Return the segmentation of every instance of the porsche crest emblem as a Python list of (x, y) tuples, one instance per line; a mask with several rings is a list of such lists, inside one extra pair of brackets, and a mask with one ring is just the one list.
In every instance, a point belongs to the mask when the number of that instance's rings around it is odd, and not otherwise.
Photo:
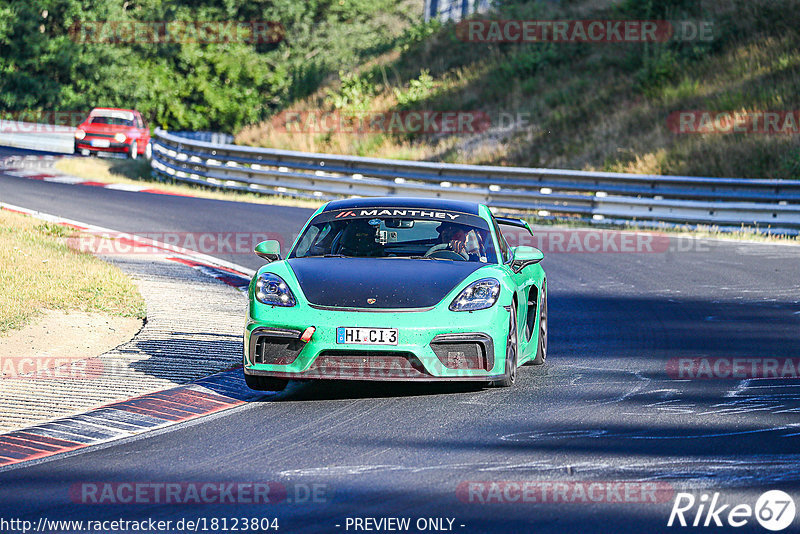
[(367, 303), (371, 305), (376, 303), (376, 299), (374, 298), (368, 298), (367, 301)]

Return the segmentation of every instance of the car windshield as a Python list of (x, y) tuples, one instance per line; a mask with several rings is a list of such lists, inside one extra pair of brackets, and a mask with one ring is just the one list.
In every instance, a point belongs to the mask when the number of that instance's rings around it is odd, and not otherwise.
[(90, 124), (114, 125), (117, 126), (126, 126), (130, 127), (134, 126), (134, 122), (135, 121), (120, 117), (100, 116), (95, 116), (90, 118)]
[(443, 218), (403, 218), (372, 216), (347, 218), (354, 211), (337, 213), (322, 213), (309, 224), (289, 258), (324, 257), (360, 257), (405, 258), (435, 260), (498, 263), (489, 227), (483, 219), (475, 216), (435, 212)]

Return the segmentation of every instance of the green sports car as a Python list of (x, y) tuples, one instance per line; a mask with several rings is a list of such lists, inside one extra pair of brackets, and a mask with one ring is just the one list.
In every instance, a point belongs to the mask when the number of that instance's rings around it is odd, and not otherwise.
[(247, 385), (254, 390), (281, 391), (290, 380), (329, 379), (392, 381), (478, 381), (497, 386), (513, 386), (519, 364), (544, 364), (547, 351), (547, 288), (541, 250), (529, 247), (509, 247), (501, 232), (501, 224), (532, 230), (523, 220), (495, 217), (485, 205), (451, 200), (390, 197), (333, 201), (318, 209), (307, 222), (283, 261), (278, 241), (262, 241), (254, 251), (270, 263), (259, 269), (249, 286), (249, 306), (244, 338), (244, 375)]

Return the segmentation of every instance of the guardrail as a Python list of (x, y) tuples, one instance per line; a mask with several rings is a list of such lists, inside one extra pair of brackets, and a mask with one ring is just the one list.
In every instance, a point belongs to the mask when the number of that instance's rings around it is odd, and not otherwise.
[[(542, 218), (568, 217), (595, 223), (620, 223), (644, 226), (671, 225), (713, 225), (725, 229), (755, 227), (775, 233), (800, 234), (800, 181), (667, 176), (418, 162), (266, 149), (210, 142), (156, 130), (153, 139), (153, 172), (162, 178), (227, 189), (302, 198), (331, 199), (349, 196), (386, 196), (394, 195), (450, 198), (482, 202), (502, 212), (531, 212)], [(12, 128), (0, 122), (0, 145), (69, 154), (73, 152), (74, 128), (14, 122)]]
[(215, 144), (229, 144), (234, 142), (234, 136), (232, 135), (218, 132), (204, 131), (186, 131), (174, 132), (173, 130), (172, 135), (177, 135), (177, 136), (199, 141)]
[(74, 153), (74, 135), (76, 128), (68, 126), (51, 125), (25, 122), (0, 120), (0, 146), (5, 146), (32, 150), (70, 154)]
[(800, 229), (800, 181), (667, 176), (418, 162), (277, 150), (197, 141), (158, 130), (154, 133), (153, 168), (155, 174), (167, 179), (257, 193), (308, 198), (331, 199), (346, 196), (377, 196), (394, 195), (459, 199), (481, 202), (504, 212), (532, 212), (541, 217), (566, 216), (598, 223), (625, 223), (645, 226), (662, 224), (693, 225), (713, 225), (725, 229), (756, 227), (776, 233), (797, 234)]

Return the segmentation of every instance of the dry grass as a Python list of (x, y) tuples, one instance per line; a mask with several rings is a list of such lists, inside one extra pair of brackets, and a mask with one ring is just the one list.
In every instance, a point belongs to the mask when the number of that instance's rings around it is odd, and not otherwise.
[(0, 333), (23, 327), (29, 320), (43, 309), (74, 310), (105, 313), (117, 316), (145, 318), (145, 303), (131, 279), (119, 269), (88, 254), (74, 251), (66, 245), (65, 240), (73, 232), (66, 227), (38, 221), (32, 218), (0, 209)]
[[(493, 127), (477, 135), (419, 136), (335, 133), (330, 135), (290, 135), (276, 130), (269, 122), (246, 129), (238, 135), (237, 142), (259, 146), (404, 159), (663, 174), (759, 178), (800, 178), (800, 136), (752, 134), (676, 135), (669, 130), (666, 119), (670, 113), (683, 110), (745, 111), (800, 110), (800, 36), (796, 30), (800, 15), (788, 0), (734, 0), (725, 3), (697, 0), (703, 18), (713, 21), (716, 41), (677, 48), (662, 44), (647, 45), (506, 45), (463, 43), (458, 41), (448, 26), (408, 48), (398, 48), (366, 59), (355, 72), (368, 79), (373, 89), (368, 99), (369, 109), (380, 111), (399, 109), (394, 90), (406, 91), (424, 66), (434, 78), (434, 89), (428, 97), (414, 104), (417, 110), (481, 110), (497, 120), (500, 113), (530, 118), (510, 128)], [(589, 0), (581, 2), (507, 4), (508, 18), (555, 18), (598, 19), (619, 17), (620, 4), (639, 5), (635, 2)], [(293, 103), (289, 111), (334, 109), (325, 97), (329, 89), (336, 91), (341, 83), (336, 79), (307, 98)], [(643, 78), (643, 55), (650, 57), (666, 72)], [(677, 19), (683, 17), (678, 10), (668, 12)]]
[[(672, 111), (701, 109), (745, 112), (798, 109), (800, 102), (797, 92), (800, 87), (800, 52), (791, 38), (767, 37), (729, 50), (720, 55), (710, 57), (694, 66), (678, 80), (665, 86), (645, 100), (618, 114), (613, 121), (610, 139), (623, 141), (621, 153), (615, 157), (611, 154), (603, 164), (592, 163), (588, 157), (584, 168), (593, 170), (761, 178), (800, 178), (800, 138), (791, 135), (737, 134), (676, 135), (666, 130), (663, 118)], [(593, 130), (595, 139), (606, 133)]]
[(159, 190), (174, 194), (194, 196), (203, 198), (239, 202), (244, 202), (312, 208), (316, 208), (322, 205), (323, 201), (307, 200), (275, 195), (264, 195), (243, 192), (227, 191), (211, 187), (206, 187), (178, 182), (165, 182), (154, 179), (150, 174), (150, 168), (148, 162), (99, 158), (75, 158), (62, 158), (54, 165), (57, 170), (72, 175), (103, 183), (138, 185), (147, 185)]
[[(431, 147), (426, 145), (416, 145), (393, 136), (373, 133), (351, 133), (333, 128), (329, 131), (322, 125), (318, 128), (311, 127), (302, 132), (287, 132), (283, 118), (288, 113), (309, 113), (311, 117), (317, 117), (323, 114), (337, 111), (326, 96), (327, 87), (320, 90), (264, 123), (244, 128), (236, 137), (236, 143), (246, 145), (297, 151), (353, 155), (411, 160), (423, 159), (429, 156)], [(366, 114), (378, 114), (393, 110), (398, 104), (390, 84), (380, 84), (377, 94), (370, 97), (370, 111), (362, 112)], [(338, 110), (347, 126), (347, 118), (359, 113), (346, 110)], [(396, 58), (396, 55), (385, 55), (382, 59)], [(378, 60), (371, 60), (370, 65), (375, 64)]]

